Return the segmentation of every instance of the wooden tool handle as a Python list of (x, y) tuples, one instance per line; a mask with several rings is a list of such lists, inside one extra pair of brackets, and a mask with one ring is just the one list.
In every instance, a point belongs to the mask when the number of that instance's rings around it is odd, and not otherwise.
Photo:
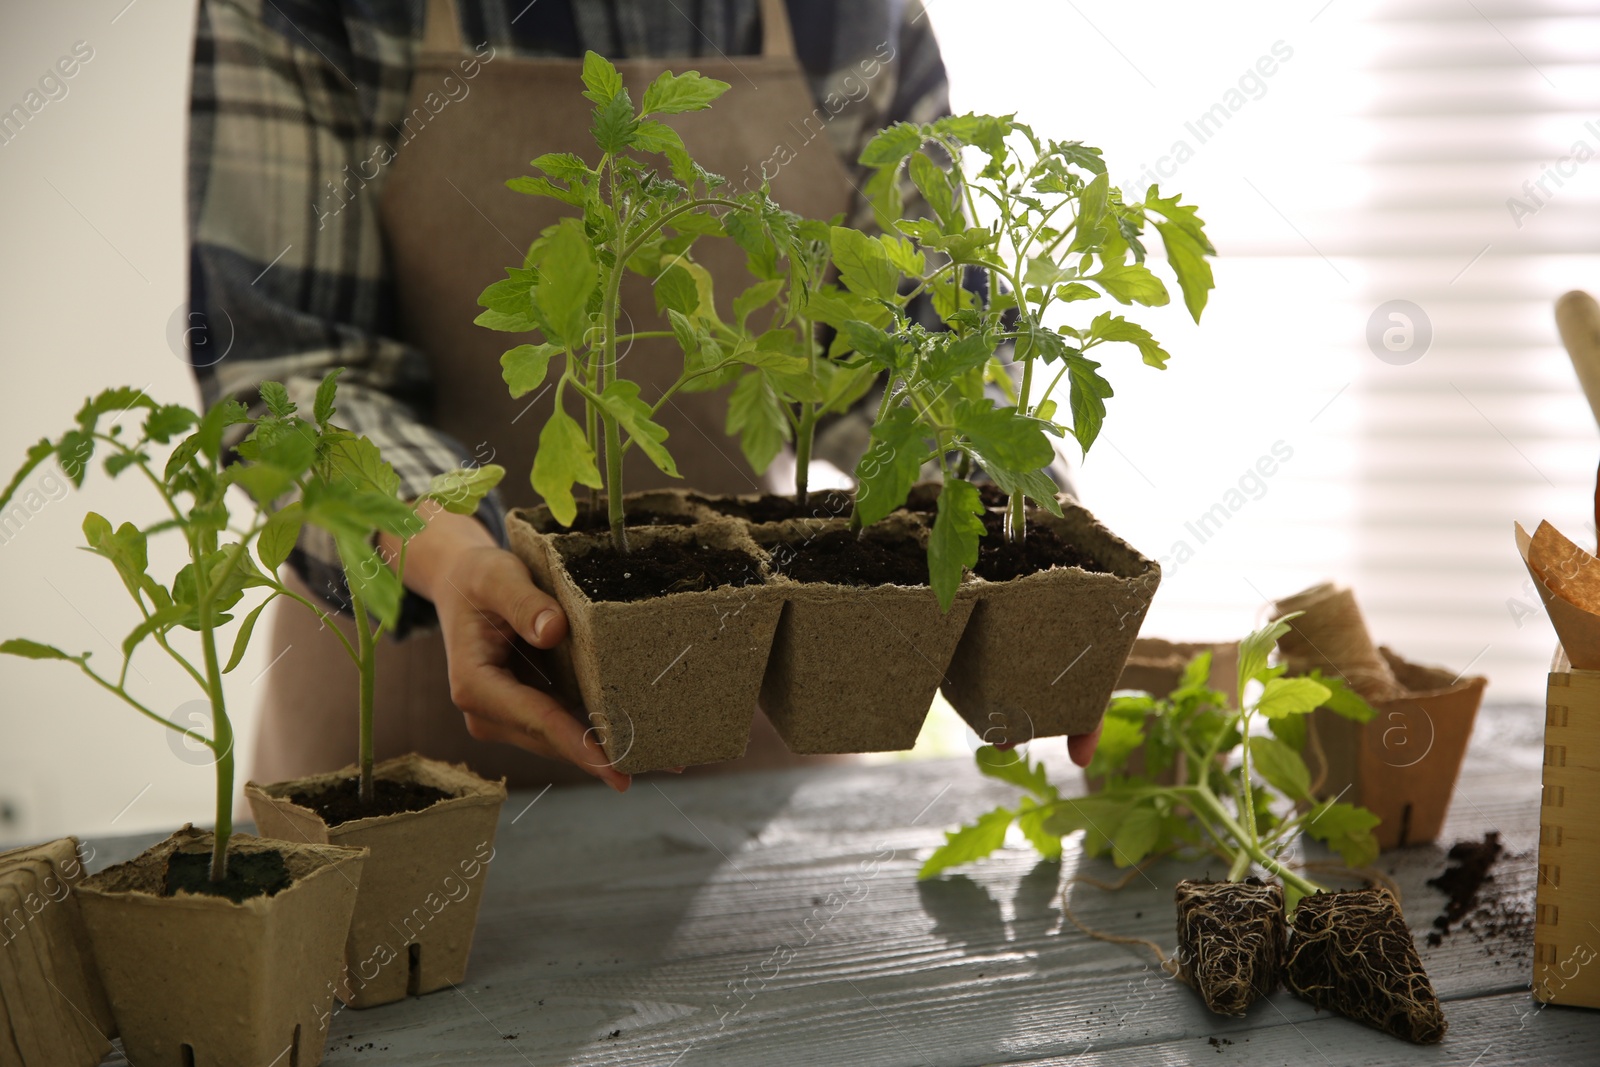
[(1596, 420), (1600, 424), (1600, 304), (1586, 292), (1574, 291), (1565, 294), (1556, 302), (1555, 317), (1562, 340)]

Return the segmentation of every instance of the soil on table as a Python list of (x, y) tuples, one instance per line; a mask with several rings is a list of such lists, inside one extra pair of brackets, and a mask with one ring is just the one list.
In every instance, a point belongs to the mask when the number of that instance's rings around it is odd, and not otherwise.
[(360, 797), (360, 778), (351, 776), (315, 790), (296, 790), (287, 794), (287, 799), (298, 805), (315, 811), (327, 826), (331, 827), (364, 818), (422, 811), (443, 800), (450, 799), (454, 794), (424, 783), (376, 778), (374, 782), (374, 802), (370, 805), (363, 804)]
[(986, 533), (980, 543), (979, 559), (974, 573), (989, 581), (1007, 581), (1056, 567), (1076, 567), (1091, 572), (1105, 573), (1110, 569), (1087, 552), (1064, 540), (1056, 531), (1036, 522), (1029, 523), (1024, 541), (1019, 545), (1006, 539), (1004, 531), (1004, 515), (990, 512), (983, 517)]
[(906, 586), (927, 586), (929, 579), (926, 549), (913, 537), (861, 537), (846, 530), (831, 530), (796, 543), (780, 542), (767, 546), (776, 571), (796, 581), (866, 587), (887, 584)]
[(1318, 1009), (1331, 1009), (1366, 1025), (1419, 1045), (1441, 1041), (1447, 1026), (1442, 1007), (1423, 968), (1413, 940), (1394, 897), (1384, 889), (1369, 889), (1317, 894), (1303, 898), (1296, 909), (1284, 970), (1285, 986)]
[[(640, 527), (681, 526), (693, 525), (697, 520), (690, 516), (669, 514), (641, 508), (627, 508), (625, 512), (625, 526), (629, 528)], [(603, 508), (592, 510), (581, 506), (571, 527), (565, 528), (572, 532), (591, 532), (604, 531), (610, 528), (608, 509)]]
[(699, 502), (721, 514), (758, 524), (804, 518), (840, 518), (849, 516), (853, 508), (853, 499), (849, 493), (837, 490), (825, 490), (810, 493), (804, 506), (799, 506), (791, 496), (765, 494), (752, 501), (742, 501), (730, 498), (695, 498)]
[(203, 852), (178, 851), (170, 854), (162, 896), (171, 897), (181, 892), (225, 897), (236, 904), (258, 896), (271, 896), (291, 886), (292, 880), (281, 852), (274, 850), (230, 853), (227, 878), (221, 882), (212, 882), (210, 876), (212, 853), (208, 850)]
[(1286, 937), (1282, 887), (1253, 877), (1243, 882), (1180, 881), (1175, 893), (1180, 972), (1184, 980), (1195, 989), (1211, 1012), (1239, 1017), (1256, 1001), (1276, 989)]
[(1453, 865), (1426, 883), (1444, 892), (1448, 898), (1445, 909), (1433, 922), (1435, 930), (1428, 935), (1429, 945), (1437, 945), (1453, 926), (1464, 918), (1477, 901), (1483, 882), (1493, 879), (1490, 870), (1503, 851), (1498, 832), (1488, 832), (1482, 841), (1460, 840), (1453, 844), (1446, 855)]
[(565, 567), (580, 589), (592, 600), (631, 602), (681, 592), (706, 591), (723, 587), (740, 587), (764, 582), (756, 559), (738, 549), (721, 549), (666, 540), (636, 547), (622, 555), (608, 543), (583, 555), (564, 558)]

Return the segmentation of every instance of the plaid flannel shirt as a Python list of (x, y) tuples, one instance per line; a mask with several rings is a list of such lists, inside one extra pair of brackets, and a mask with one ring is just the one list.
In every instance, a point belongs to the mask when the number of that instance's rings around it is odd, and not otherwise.
[[(340, 365), (339, 422), (373, 440), (398, 472), (408, 498), (420, 495), (435, 475), (472, 459), (462, 444), (429, 425), (430, 370), (423, 354), (397, 339), (394, 289), (378, 220), (381, 174), (335, 214), (315, 210), (346, 173), (384, 144), (394, 149), (421, 43), (425, 0), (200, 0), (194, 57), (188, 173), (191, 359), (205, 404), (230, 395), (255, 405), (261, 380), (282, 380), (305, 406), (322, 374)], [(851, 100), (826, 127), (831, 143), (854, 172), (859, 149), (878, 129), (894, 121), (928, 122), (948, 111), (945, 70), (921, 0), (787, 0), (799, 57), (819, 104), (834, 92)], [(758, 54), (762, 43), (758, 0), (457, 0), (465, 40), (521, 56), (581, 56), (587, 48), (615, 58)], [(310, 587), (338, 607), (348, 595), (332, 540), (308, 529), (290, 562)], [(817, 454), (865, 445), (865, 426), (821, 435)], [(498, 498), (489, 498), (478, 516), (504, 544), (504, 517)], [(431, 620), (431, 606), (408, 594), (401, 630)], [(892, 60), (869, 79), (860, 72), (885, 43), (894, 49)]]

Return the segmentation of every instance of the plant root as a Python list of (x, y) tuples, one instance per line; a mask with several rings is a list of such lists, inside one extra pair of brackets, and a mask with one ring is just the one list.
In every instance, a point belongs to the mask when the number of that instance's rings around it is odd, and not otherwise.
[(1256, 1001), (1277, 988), (1286, 937), (1283, 888), (1253, 877), (1243, 882), (1181, 881), (1175, 891), (1180, 975), (1195, 989), (1209, 1010), (1220, 1015), (1240, 1016)]
[(1332, 1010), (1364, 1024), (1416, 1044), (1438, 1043), (1448, 1027), (1439, 1001), (1422, 966), (1413, 939), (1393, 895), (1383, 888), (1316, 894), (1302, 899), (1296, 910), (1283, 976), (1288, 989), (1320, 1010)]

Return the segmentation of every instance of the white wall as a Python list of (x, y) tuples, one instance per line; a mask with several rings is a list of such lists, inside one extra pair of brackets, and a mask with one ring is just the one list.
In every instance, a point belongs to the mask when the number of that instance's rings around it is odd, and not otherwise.
[[(10, 142), (0, 145), (0, 462), (7, 478), (29, 443), (65, 430), (84, 397), (109, 385), (133, 385), (164, 401), (194, 403), (193, 379), (168, 343), (169, 321), (186, 297), (182, 167), (194, 4), (152, 0), (51, 4), (9, 1), (0, 6), (0, 109), (19, 103), (78, 41), (93, 54)], [(165, 733), (62, 664), (0, 659), (0, 806), (0, 840), (79, 832), (165, 827), (211, 818), (211, 770), (197, 754), (170, 748)], [(83, 512), (96, 509), (115, 522), (153, 518), (152, 498), (128, 476), (114, 483), (96, 468), (81, 491), (72, 491), (56, 472), (30, 478), (37, 513), (0, 531), (0, 636), (30, 636), (74, 651), (92, 650), (103, 669), (121, 662), (117, 648), (136, 615), (107, 563), (78, 551)], [(136, 659), (132, 685), (152, 708), (181, 718), (198, 691), (152, 649)], [(237, 669), (230, 691), (238, 727), (247, 739), (253, 729), (249, 682), (265, 664), (256, 658)]]

